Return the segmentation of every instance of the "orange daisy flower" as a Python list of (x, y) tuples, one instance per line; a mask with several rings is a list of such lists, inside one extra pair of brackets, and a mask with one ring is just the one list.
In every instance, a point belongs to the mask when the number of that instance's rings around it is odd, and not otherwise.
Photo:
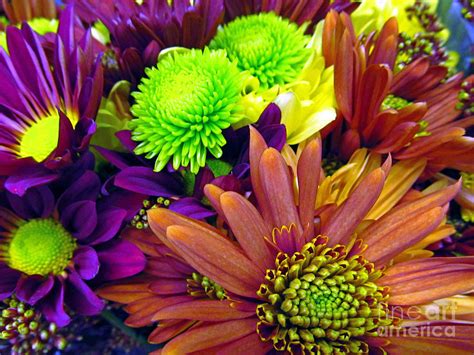
[[(250, 162), (255, 204), (236, 192), (226, 192), (213, 185), (206, 185), (205, 194), (221, 217), (221, 229), (164, 209), (153, 209), (148, 212), (149, 226), (166, 248), (141, 236), (139, 243), (161, 253), (175, 262), (175, 267), (168, 269), (170, 263), (156, 264), (153, 281), (144, 287), (142, 294), (165, 292), (170, 288), (164, 284), (174, 277), (173, 298), (184, 297), (182, 302), (169, 304), (146, 301), (134, 309), (132, 301), (126, 308), (138, 320), (140, 311), (153, 315), (143, 317), (148, 324), (150, 319), (166, 326), (155, 331), (154, 340), (170, 340), (159, 352), (165, 354), (200, 352), (211, 353), (249, 353), (253, 354), (280, 353), (366, 353), (370, 350), (417, 351), (430, 344), (437, 344), (443, 352), (473, 352), (474, 346), (469, 336), (472, 329), (466, 307), (460, 308), (454, 321), (443, 317), (432, 321), (427, 310), (453, 300), (454, 296), (474, 289), (474, 258), (438, 258), (419, 255), (417, 259), (399, 262), (393, 261), (401, 254), (423, 240), (438, 227), (445, 217), (447, 205), (459, 190), (459, 184), (402, 202), (374, 220), (365, 219), (381, 194), (391, 169), (390, 159), (366, 175), (344, 201), (328, 214), (315, 211), (321, 170), (321, 143), (317, 140), (309, 141), (298, 158), (295, 179), (291, 177), (290, 170), (280, 152), (267, 147), (262, 137), (251, 127)], [(195, 273), (198, 281), (206, 277), (207, 282), (221, 291), (222, 298), (205, 297), (205, 292), (193, 298), (187, 280)], [(104, 289), (101, 295), (125, 303), (138, 299), (117, 294), (127, 289), (123, 284)], [(176, 275), (176, 259), (180, 262), (181, 274)], [(171, 333), (169, 324), (179, 324)], [(462, 302), (473, 305), (469, 297)]]
[(350, 16), (333, 12), (329, 13), (324, 24), (323, 43), (323, 51), (328, 65), (334, 64), (336, 97), (340, 112), (337, 120), (325, 130), (324, 135), (331, 133), (331, 149), (346, 161), (357, 148), (366, 147), (380, 154), (391, 153), (398, 160), (426, 157), (429, 161), (425, 175), (430, 175), (445, 168), (450, 168), (470, 172), (474, 171), (474, 139), (465, 135), (465, 129), (474, 124), (474, 115), (460, 119), (463, 115), (463, 110), (459, 108), (458, 94), (462, 91), (463, 82), (469, 85), (474, 81), (474, 77), (469, 77), (464, 82), (462, 73), (445, 80), (448, 69), (442, 66), (431, 65), (428, 58), (419, 58), (395, 74), (394, 68), (397, 56), (398, 40), (398, 26), (395, 18), (388, 20), (377, 36), (373, 33), (365, 37), (356, 38)]

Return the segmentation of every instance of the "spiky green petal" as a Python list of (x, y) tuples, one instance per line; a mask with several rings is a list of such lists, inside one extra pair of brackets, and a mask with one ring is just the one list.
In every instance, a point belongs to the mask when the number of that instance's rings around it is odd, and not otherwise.
[(155, 171), (161, 171), (171, 159), (174, 169), (187, 165), (194, 174), (205, 165), (207, 151), (218, 159), (222, 154), (222, 147), (226, 142), (221, 131), (242, 118), (239, 102), (241, 89), (242, 75), (235, 64), (229, 61), (224, 51), (212, 51), (206, 48), (204, 51), (194, 50), (170, 53), (161, 60), (156, 67), (146, 70), (147, 77), (142, 79), (137, 92), (133, 93), (136, 102), (132, 107), (132, 112), (136, 118), (131, 121), (132, 139), (140, 143), (135, 150), (135, 154), (144, 154), (147, 159), (155, 159)]
[(225, 49), (231, 60), (236, 60), (241, 70), (248, 70), (251, 74), (259, 79), (261, 89), (267, 89), (277, 84), (282, 85), (293, 81), (299, 74), (310, 55), (310, 51), (306, 46), (310, 40), (310, 36), (305, 36), (305, 27), (299, 27), (295, 24), (272, 13), (262, 13), (236, 19), (221, 29), (210, 44), (211, 49)]

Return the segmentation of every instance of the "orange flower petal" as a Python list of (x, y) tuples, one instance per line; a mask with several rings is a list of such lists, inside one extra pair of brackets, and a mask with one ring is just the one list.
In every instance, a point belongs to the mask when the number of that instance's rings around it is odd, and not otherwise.
[[(297, 228), (298, 234), (302, 234), (302, 229), (295, 204), (295, 200), (293, 192), (293, 186), (291, 181), (288, 167), (279, 152), (272, 148), (268, 148), (262, 155), (259, 168), (262, 187), (265, 195), (265, 200), (271, 215), (271, 219), (273, 222), (273, 227), (277, 227), (288, 226), (294, 223)], [(298, 240), (296, 245), (300, 247), (303, 245), (302, 240)]]
[(163, 354), (183, 354), (190, 353), (207, 349), (240, 339), (256, 331), (256, 319), (245, 319), (243, 320), (236, 320), (225, 322), (207, 324), (205, 323), (186, 332), (167, 343), (163, 349)]
[(440, 207), (436, 207), (424, 213), (402, 221), (397, 224), (391, 226), (391, 228), (385, 230), (385, 234), (375, 241), (370, 243), (366, 241), (369, 247), (361, 254), (367, 259), (379, 266), (384, 265), (396, 256), (405, 250), (408, 249), (425, 238), (430, 233), (436, 229), (446, 215), (444, 209)]
[(314, 208), (319, 184), (321, 164), (321, 143), (319, 139), (318, 140), (314, 139), (307, 144), (298, 162), (298, 166), (297, 170), (299, 191), (299, 214), (302, 225), (305, 229), (305, 233), (314, 234)]
[(220, 300), (192, 300), (190, 301), (177, 304), (162, 308), (154, 314), (152, 321), (158, 321), (166, 319), (184, 319), (204, 321), (223, 321), (237, 319), (243, 319), (255, 315), (255, 311), (251, 312), (244, 312), (232, 307), (230, 301)]
[(221, 195), (220, 203), (227, 220), (234, 234), (240, 245), (250, 259), (264, 272), (269, 268), (274, 266), (275, 255), (271, 253), (263, 237), (270, 237), (271, 232), (254, 206), (249, 201), (239, 194), (232, 192), (227, 192)]
[(229, 291), (242, 296), (251, 297), (256, 297), (256, 293), (262, 281), (264, 276), (263, 272), (258, 269), (256, 265), (247, 258), (233, 243), (221, 236), (217, 236), (202, 230), (189, 227), (175, 225), (167, 228), (167, 237), (170, 242), (178, 252), (186, 261), (203, 275), (208, 277)]
[(448, 297), (467, 292), (474, 288), (474, 257), (465, 257), (463, 258), (431, 258), (411, 261), (395, 265), (389, 269), (387, 275), (380, 279), (379, 283), (390, 287), (390, 297), (387, 303), (395, 305), (408, 305), (428, 303), (434, 300)]
[[(160, 322), (156, 329), (149, 335), (148, 339), (149, 343), (154, 344), (159, 344), (165, 342), (188, 329), (196, 323), (195, 321), (181, 320), (165, 320)], [(162, 351), (162, 349), (159, 350)]]
[(381, 192), (384, 184), (385, 175), (382, 169), (378, 168), (366, 176), (357, 187), (349, 196), (347, 200), (339, 207), (327, 224), (322, 226), (321, 234), (328, 236), (330, 245), (332, 246), (339, 243), (348, 243), (358, 224), (363, 220), (367, 213), (373, 206)]

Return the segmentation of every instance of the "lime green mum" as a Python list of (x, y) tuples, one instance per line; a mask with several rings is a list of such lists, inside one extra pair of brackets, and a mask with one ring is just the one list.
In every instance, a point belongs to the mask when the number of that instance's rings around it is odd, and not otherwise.
[(155, 171), (161, 171), (171, 159), (174, 168), (178, 170), (179, 166), (189, 167), (194, 174), (205, 165), (207, 152), (218, 158), (222, 155), (222, 146), (226, 143), (222, 131), (242, 118), (242, 109), (239, 104), (242, 81), (242, 75), (235, 64), (229, 61), (224, 51), (212, 51), (206, 48), (205, 50), (176, 51), (168, 54), (159, 61), (157, 66), (146, 70), (147, 77), (142, 79), (137, 91), (132, 94), (136, 101), (131, 110), (135, 117), (130, 123), (133, 140), (139, 142), (135, 150), (135, 154), (145, 154), (146, 159), (155, 159)]
[(12, 268), (20, 271), (28, 275), (40, 275), (45, 276), (51, 274), (58, 274), (64, 271), (72, 257), (76, 247), (75, 239), (67, 232), (61, 224), (52, 219), (33, 219), (21, 225), (14, 233), (8, 248), (8, 265)]
[(305, 47), (311, 38), (305, 35), (305, 26), (299, 27), (295, 24), (272, 13), (262, 13), (239, 18), (221, 28), (209, 46), (213, 49), (225, 49), (230, 59), (237, 61), (238, 67), (242, 70), (247, 70), (260, 81), (260, 89), (267, 89), (275, 85), (283, 85), (295, 79), (303, 67), (311, 52)]

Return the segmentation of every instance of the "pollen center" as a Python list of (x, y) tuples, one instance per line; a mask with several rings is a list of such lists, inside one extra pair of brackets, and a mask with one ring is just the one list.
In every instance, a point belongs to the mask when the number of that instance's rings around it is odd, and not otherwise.
[(260, 320), (257, 326), (258, 333), (263, 341), (272, 341), (275, 350), (293, 353), (365, 353), (368, 349), (367, 344), (357, 338), (364, 336), (375, 336), (379, 327), (391, 325), (392, 321), (388, 315), (386, 301), (388, 297), (387, 289), (378, 286), (375, 282), (381, 275), (381, 271), (376, 271), (373, 265), (360, 256), (348, 256), (344, 246), (326, 247), (327, 237), (317, 237), (303, 247), (302, 251), (291, 256), (283, 253), (277, 256), (276, 269), (267, 271), (266, 282), (261, 285), (257, 295), (267, 301), (257, 307), (257, 315)]
[(52, 219), (33, 219), (20, 226), (14, 233), (8, 249), (8, 265), (12, 268), (22, 272), (28, 275), (40, 275), (45, 276), (51, 274), (59, 274), (66, 268), (73, 255), (76, 245), (75, 239), (68, 233), (60, 223)]
[(35, 161), (40, 162), (44, 161), (54, 150), (57, 146), (59, 137), (59, 114), (52, 114), (42, 118), (35, 122), (29, 127), (26, 130), (20, 139), (19, 150), (19, 157), (23, 158), (32, 157)]

